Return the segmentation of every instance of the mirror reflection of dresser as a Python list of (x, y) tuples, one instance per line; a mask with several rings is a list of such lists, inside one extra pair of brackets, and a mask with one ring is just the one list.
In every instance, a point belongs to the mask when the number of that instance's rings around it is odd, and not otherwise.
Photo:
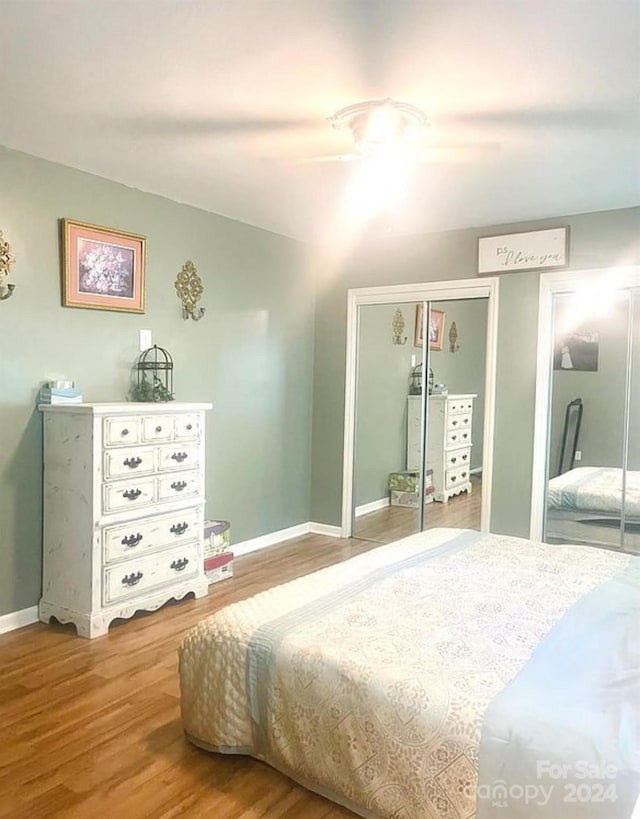
[[(429, 396), (427, 451), (426, 466), (433, 471), (434, 501), (446, 502), (450, 497), (473, 490), (470, 478), (473, 417), (473, 405), (476, 394), (442, 394)], [(407, 398), (407, 470), (420, 470), (420, 425), (422, 396), (410, 394)]]

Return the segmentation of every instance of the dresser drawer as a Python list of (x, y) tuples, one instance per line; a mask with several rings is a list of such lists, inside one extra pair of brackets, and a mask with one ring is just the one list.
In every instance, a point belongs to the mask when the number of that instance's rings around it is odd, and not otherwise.
[(105, 563), (136, 557), (151, 550), (188, 542), (200, 538), (202, 534), (202, 514), (200, 508), (190, 509), (111, 527), (107, 527), (103, 530)]
[(447, 432), (446, 441), (446, 445), (447, 449), (457, 447), (468, 446), (471, 442), (471, 431), (468, 429), (459, 429)]
[(171, 415), (155, 415), (142, 417), (142, 439), (144, 442), (155, 441), (165, 441), (172, 440), (173, 436), (174, 417)]
[(105, 446), (118, 446), (138, 443), (140, 439), (140, 419), (135, 417), (105, 416), (103, 423), (103, 434)]
[(470, 462), (471, 447), (461, 449), (456, 449), (449, 451), (445, 454), (445, 467), (447, 470), (452, 469), (457, 469), (463, 466), (468, 466)]
[(138, 596), (142, 592), (157, 586), (167, 585), (198, 574), (201, 557), (198, 542), (178, 546), (161, 552), (125, 561), (106, 568), (103, 572), (103, 604), (107, 605), (131, 596)]
[(448, 414), (467, 413), (471, 413), (473, 408), (473, 399), (452, 399), (448, 401)]
[(106, 450), (104, 454), (104, 475), (106, 479), (122, 477), (135, 474), (136, 475), (153, 473), (155, 468), (155, 449), (150, 447), (125, 447), (115, 450)]
[(158, 480), (158, 498), (160, 501), (173, 500), (198, 494), (200, 487), (200, 473), (196, 471), (194, 472), (185, 472), (177, 474), (161, 476)]
[(200, 416), (197, 414), (189, 414), (185, 413), (176, 415), (174, 421), (175, 438), (181, 440), (193, 439), (198, 437), (200, 433)]
[(447, 417), (447, 429), (451, 430), (471, 428), (471, 414), (466, 413), (464, 414), (459, 414)]
[(106, 484), (103, 488), (103, 512), (108, 513), (116, 511), (133, 509), (151, 504), (155, 499), (155, 478), (144, 478), (138, 480), (134, 479)]
[(199, 456), (200, 454), (199, 445), (195, 444), (183, 443), (176, 442), (175, 444), (168, 446), (163, 446), (159, 448), (159, 467), (160, 471), (164, 471), (194, 468), (199, 466)]
[(470, 473), (468, 467), (463, 467), (463, 468), (452, 470), (447, 470), (445, 478), (445, 488), (449, 489), (468, 482)]

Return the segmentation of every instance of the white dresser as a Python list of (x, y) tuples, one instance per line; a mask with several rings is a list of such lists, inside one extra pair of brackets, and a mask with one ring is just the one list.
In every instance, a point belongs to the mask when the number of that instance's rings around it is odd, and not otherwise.
[[(470, 478), (472, 435), (473, 404), (476, 394), (450, 395), (429, 395), (427, 458), (427, 468), (433, 469), (434, 501), (446, 502), (450, 497), (472, 489)], [(412, 395), (407, 398), (407, 470), (418, 470), (420, 461), (420, 417), (422, 396)]]
[(155, 610), (172, 598), (181, 598), (191, 591), (198, 597), (208, 594), (208, 582), (203, 570), (204, 468), (205, 411), (212, 405), (172, 402), (159, 404), (138, 403), (41, 405), (44, 416), (44, 498), (43, 593), (39, 606), (39, 618), (46, 623), (53, 616), (61, 622), (73, 622), (82, 637), (95, 637), (106, 633), (113, 619), (130, 617), (138, 610)]

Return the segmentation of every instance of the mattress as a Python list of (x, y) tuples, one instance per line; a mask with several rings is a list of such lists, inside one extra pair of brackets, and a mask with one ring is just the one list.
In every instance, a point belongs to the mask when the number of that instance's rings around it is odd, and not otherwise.
[[(573, 511), (590, 515), (620, 517), (621, 511), (622, 483), (622, 472), (621, 468), (605, 467), (580, 467), (571, 470), (550, 480), (547, 497), (547, 507), (549, 511)], [(625, 515), (631, 519), (640, 520), (640, 471), (627, 470), (625, 492)]]
[[(211, 751), (251, 755), (364, 817), (405, 817), (413, 819), (519, 819), (629, 819), (637, 798), (640, 767), (640, 561), (628, 556), (580, 546), (551, 546), (522, 539), (441, 528), (415, 535), (229, 606), (199, 624), (186, 635), (180, 647), (181, 708), (185, 732), (192, 742)], [(567, 801), (567, 787), (585, 785), (596, 799)], [(612, 781), (601, 777), (603, 760)], [(579, 778), (588, 764), (586, 784)]]

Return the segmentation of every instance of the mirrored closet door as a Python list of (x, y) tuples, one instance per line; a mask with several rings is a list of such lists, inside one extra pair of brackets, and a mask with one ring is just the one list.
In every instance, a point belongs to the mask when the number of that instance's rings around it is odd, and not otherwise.
[(358, 309), (352, 524), (353, 537), (386, 543), (438, 525), (480, 529), (481, 517), (485, 374), (488, 298), (473, 298), (442, 301), (361, 305)]
[(578, 288), (572, 292), (555, 293), (552, 297), (552, 324), (553, 350), (551, 358), (544, 538), (547, 542), (587, 544), (638, 553), (640, 542), (640, 437), (640, 340), (638, 331), (640, 289), (632, 287), (616, 287), (612, 281)]

